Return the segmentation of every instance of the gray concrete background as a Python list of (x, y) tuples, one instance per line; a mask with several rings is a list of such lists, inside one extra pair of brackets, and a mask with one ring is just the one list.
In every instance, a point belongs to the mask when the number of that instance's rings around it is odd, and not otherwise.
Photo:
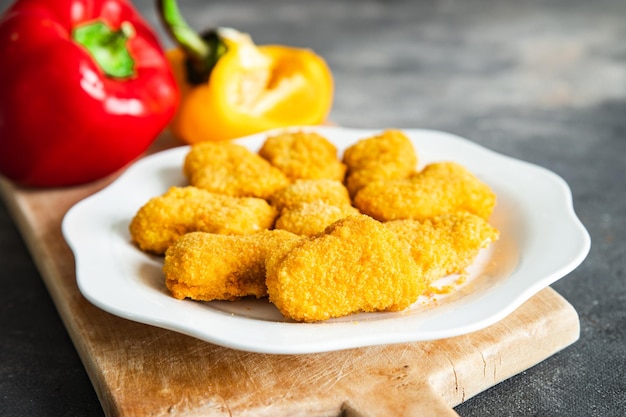
[[(461, 135), (496, 151), (546, 167), (562, 176), (572, 188), (575, 209), (592, 236), (592, 250), (582, 266), (552, 286), (577, 308), (581, 323), (581, 338), (577, 343), (538, 365), (465, 402), (455, 410), (462, 416), (626, 416), (626, 285), (624, 279), (626, 251), (626, 161), (626, 0), (558, 0), (536, 1), (493, 0), (387, 1), (265, 1), (241, 0), (213, 2), (181, 0), (182, 9), (193, 27), (230, 26), (250, 33), (257, 43), (279, 43), (312, 48), (327, 60), (334, 74), (337, 89), (331, 119), (343, 126), (378, 128), (433, 128)], [(0, 207), (0, 416), (102, 416), (102, 411), (83, 368), (18, 233), (4, 206)], [(134, 1), (147, 19), (158, 26), (152, 0)], [(0, 11), (10, 3), (0, 0)], [(171, 45), (160, 31), (165, 46)]]

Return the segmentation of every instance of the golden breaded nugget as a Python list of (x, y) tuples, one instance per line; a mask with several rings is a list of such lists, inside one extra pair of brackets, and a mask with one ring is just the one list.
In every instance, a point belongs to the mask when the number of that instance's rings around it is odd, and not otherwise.
[(359, 215), (342, 219), (327, 228), (325, 233), (302, 241), (285, 249), (271, 252), (266, 260), (266, 283), (270, 300), (287, 317), (297, 321), (311, 322), (318, 321), (362, 311), (399, 311), (414, 303), (425, 287), (418, 268), (405, 245), (400, 242), (396, 235), (381, 223), (366, 216)]
[(299, 237), (288, 232), (275, 230), (267, 230), (249, 235), (222, 235), (200, 232), (189, 233), (181, 237), (166, 251), (163, 268), (167, 287), (175, 298), (180, 299), (188, 298), (201, 301), (222, 300), (236, 300), (242, 297), (251, 296), (259, 298), (267, 295), (265, 283), (265, 259), (268, 252), (283, 242), (300, 240)]
[(164, 195), (152, 198), (142, 207), (138, 211), (132, 220), (129, 227), (132, 239), (142, 250), (162, 255), (170, 245), (183, 234), (194, 231), (200, 231), (223, 234), (247, 234), (261, 231), (272, 227), (277, 213), (265, 200), (251, 197), (235, 197), (214, 193), (191, 186), (170, 188)]
[(298, 180), (273, 194), (269, 200), (270, 204), (276, 208), (279, 213), (284, 209), (296, 206), (305, 203), (309, 203), (317, 201), (336, 206), (351, 206), (351, 201), (348, 192), (344, 185), (340, 181), (325, 179), (317, 180)]
[(274, 228), (284, 230), (300, 235), (311, 236), (323, 232), (326, 227), (338, 220), (348, 216), (360, 214), (357, 209), (349, 205), (336, 206), (317, 200), (317, 201), (299, 204), (283, 210), (276, 220)]
[(361, 140), (346, 149), (344, 153), (343, 160), (348, 168), (346, 184), (351, 196), (355, 195), (358, 190), (370, 183), (377, 181), (384, 181), (405, 178), (416, 170), (417, 162), (417, 154), (410, 140), (402, 131), (391, 129), (383, 132), (379, 135)]
[(472, 263), (480, 250), (499, 238), (499, 231), (480, 217), (466, 212), (440, 215), (422, 221), (412, 220), (396, 220), (383, 223), (397, 235), (400, 240), (408, 245), (414, 259), (423, 272), (425, 281), (429, 283), (453, 273), (460, 273)]
[(292, 181), (299, 179), (330, 179), (343, 181), (346, 170), (345, 165), (338, 159), (336, 147), (324, 137), (317, 133), (300, 131), (275, 135), (267, 138), (259, 151), (259, 155), (267, 160), (281, 171)]
[(207, 142), (194, 145), (185, 159), (183, 170), (191, 185), (213, 192), (233, 196), (267, 198), (276, 191), (286, 186), (290, 182), (283, 173), (257, 154), (240, 145), (229, 142)]
[(452, 162), (439, 162), (428, 165), (420, 172), (413, 175), (408, 179), (378, 182), (367, 185), (358, 192), (354, 199), (354, 204), (361, 212), (381, 221), (386, 221), (400, 219), (414, 219), (419, 220), (442, 214), (465, 211), (475, 214), (487, 220), (495, 207), (496, 197), (492, 190), (478, 179), (468, 170), (459, 164)]

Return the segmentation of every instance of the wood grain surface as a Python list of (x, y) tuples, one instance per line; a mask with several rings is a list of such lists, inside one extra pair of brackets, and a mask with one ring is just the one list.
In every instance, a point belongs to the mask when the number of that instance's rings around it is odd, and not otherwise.
[[(429, 342), (397, 344), (305, 355), (280, 355), (258, 354), (228, 349), (173, 332), (116, 317), (93, 306), (81, 295), (76, 285), (73, 256), (61, 233), (61, 222), (68, 209), (78, 201), (98, 191), (115, 179), (114, 175), (95, 183), (76, 187), (40, 190), (19, 188), (6, 181), (0, 182), (2, 194), (29, 248), (47, 287), (81, 357), (107, 416), (392, 416), (456, 415), (452, 407), (488, 388), (536, 364), (577, 340), (579, 336), (578, 315), (571, 305), (551, 288), (544, 289), (503, 320), (483, 330), (468, 335)], [(152, 147), (151, 152), (172, 146), (171, 138), (163, 137)]]

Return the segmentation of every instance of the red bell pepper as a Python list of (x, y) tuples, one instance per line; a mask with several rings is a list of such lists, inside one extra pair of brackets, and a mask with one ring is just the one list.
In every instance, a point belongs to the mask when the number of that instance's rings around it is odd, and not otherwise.
[(93, 181), (120, 169), (143, 153), (173, 117), (178, 101), (178, 91), (168, 63), (154, 32), (127, 0), (17, 0), (4, 14), (0, 22), (0, 173), (17, 183), (29, 186), (65, 186)]

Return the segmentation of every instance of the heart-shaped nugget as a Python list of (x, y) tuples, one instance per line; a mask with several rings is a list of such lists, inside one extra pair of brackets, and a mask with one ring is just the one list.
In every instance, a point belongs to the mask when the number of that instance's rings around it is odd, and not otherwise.
[(297, 321), (309, 322), (344, 316), (358, 312), (391, 311), (403, 310), (416, 301), (424, 289), (424, 283), (420, 269), (411, 257), (407, 249), (391, 231), (379, 222), (367, 216), (358, 215), (345, 218), (330, 225), (324, 233), (275, 251), (266, 258), (266, 283), (270, 300), (284, 316)]

